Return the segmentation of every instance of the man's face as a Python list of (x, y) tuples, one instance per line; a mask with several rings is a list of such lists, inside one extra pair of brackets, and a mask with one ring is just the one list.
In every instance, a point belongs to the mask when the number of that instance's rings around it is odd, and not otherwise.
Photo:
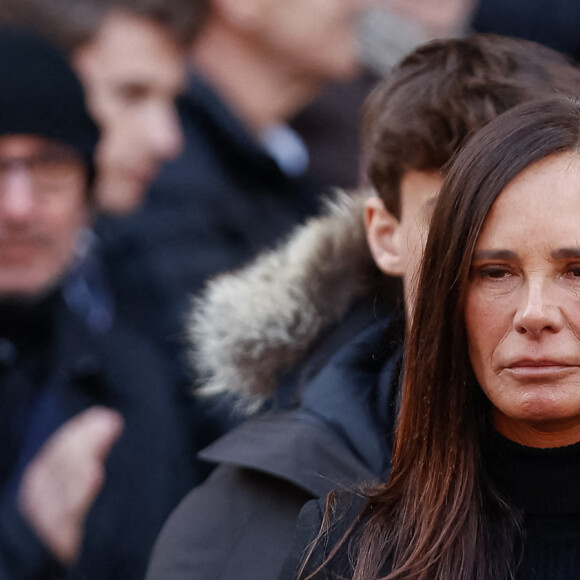
[(268, 0), (263, 11), (263, 23), (260, 40), (270, 53), (272, 58), (277, 62), (290, 67), (307, 78), (311, 77), (321, 82), (344, 79), (354, 74), (358, 68), (357, 35), (361, 10), (371, 2), (367, 0)]
[(437, 196), (443, 183), (440, 173), (432, 172), (409, 171), (404, 175), (400, 185), (401, 214), (399, 220), (388, 212), (379, 197), (368, 200), (366, 214), (367, 236), (372, 253), (378, 266), (386, 274), (403, 278), (407, 315), (412, 313), (416, 286), (430, 223), (431, 216)]
[(85, 85), (90, 108), (103, 131), (98, 153), (97, 199), (102, 209), (115, 213), (128, 213), (139, 205), (148, 186), (157, 174), (162, 162), (177, 155), (182, 148), (182, 136), (175, 107), (175, 99), (183, 87), (185, 73), (180, 50), (166, 29), (148, 18), (114, 9), (106, 18), (94, 40), (77, 50), (73, 56), (74, 64)]
[(86, 168), (74, 151), (52, 140), (29, 136), (0, 136), (0, 296), (33, 296), (47, 290), (57, 282), (67, 270), (73, 258), (79, 233), (88, 221), (88, 210), (86, 200)]

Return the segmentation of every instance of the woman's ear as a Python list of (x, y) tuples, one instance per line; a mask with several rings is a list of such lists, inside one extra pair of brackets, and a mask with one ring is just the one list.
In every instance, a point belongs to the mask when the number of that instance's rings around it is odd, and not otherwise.
[(377, 195), (366, 199), (364, 217), (367, 234), (367, 241), (375, 262), (381, 271), (391, 276), (401, 277), (404, 273), (406, 264), (401, 252), (402, 246), (400, 221), (386, 209), (382, 200)]

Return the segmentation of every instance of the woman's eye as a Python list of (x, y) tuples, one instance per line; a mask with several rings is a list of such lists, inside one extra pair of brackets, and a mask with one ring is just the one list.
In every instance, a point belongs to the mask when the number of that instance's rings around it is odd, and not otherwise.
[(483, 268), (479, 270), (479, 277), (486, 279), (501, 279), (506, 277), (509, 275), (509, 271), (503, 268), (497, 268)]
[(570, 268), (568, 271), (571, 276), (580, 278), (580, 265), (578, 265)]

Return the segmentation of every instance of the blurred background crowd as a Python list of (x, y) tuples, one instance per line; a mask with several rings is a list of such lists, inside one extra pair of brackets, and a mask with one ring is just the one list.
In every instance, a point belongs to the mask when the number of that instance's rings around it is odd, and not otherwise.
[[(434, 39), (492, 33), (532, 40), (562, 52), (572, 63), (580, 58), (580, 3), (567, 0), (0, 0), (0, 578), (8, 580), (47, 578), (144, 579), (152, 548), (164, 522), (190, 489), (204, 483), (216, 462), (236, 463), (236, 452), (197, 454), (244, 420), (236, 395), (198, 396), (195, 389), (203, 383), (204, 361), (190, 355), (188, 332), (196, 336), (205, 321), (190, 317), (192, 301), (215, 275), (242, 267), (259, 254), (284, 240), (296, 226), (319, 213), (331, 191), (368, 188), (369, 180), (361, 164), (360, 121), (362, 103), (377, 83), (388, 78), (394, 65), (416, 47)], [(236, 311), (255, 298), (231, 288), (213, 349), (227, 349)], [(260, 358), (250, 337), (236, 357)], [(201, 571), (190, 578), (227, 578)], [(280, 388), (280, 401), (264, 406), (283, 405), (286, 376)], [(388, 296), (395, 301), (401, 289), (395, 285)], [(215, 545), (203, 547), (209, 553), (223, 553)]]

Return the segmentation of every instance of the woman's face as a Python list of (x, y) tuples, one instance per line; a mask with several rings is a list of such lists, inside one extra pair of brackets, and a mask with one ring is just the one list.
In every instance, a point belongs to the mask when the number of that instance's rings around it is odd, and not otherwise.
[(527, 168), (503, 190), (488, 214), (474, 253), (465, 310), (465, 320), (472, 365), (479, 384), (494, 407), (496, 428), (507, 437), (529, 446), (548, 447), (569, 444), (580, 440), (580, 154), (560, 154), (545, 159)]

